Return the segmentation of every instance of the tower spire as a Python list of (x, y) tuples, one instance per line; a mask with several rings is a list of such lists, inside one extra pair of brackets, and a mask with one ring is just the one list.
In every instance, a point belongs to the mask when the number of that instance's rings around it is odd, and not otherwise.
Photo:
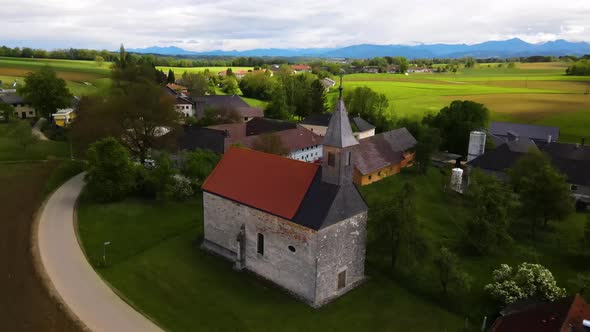
[(339, 100), (342, 100), (343, 85), (342, 81), (343, 83), (343, 74), (341, 71), (340, 75), (340, 79), (339, 92)]

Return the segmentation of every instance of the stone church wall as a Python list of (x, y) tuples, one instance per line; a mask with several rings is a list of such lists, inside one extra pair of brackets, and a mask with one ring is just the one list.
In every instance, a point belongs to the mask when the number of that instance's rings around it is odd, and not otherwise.
[[(315, 306), (320, 306), (328, 302), (333, 299), (342, 295), (355, 287), (365, 279), (366, 226), (367, 218), (367, 212), (356, 215), (346, 220), (321, 230), (317, 233), (318, 239), (318, 259)], [(346, 270), (345, 287), (338, 289), (338, 274)]]

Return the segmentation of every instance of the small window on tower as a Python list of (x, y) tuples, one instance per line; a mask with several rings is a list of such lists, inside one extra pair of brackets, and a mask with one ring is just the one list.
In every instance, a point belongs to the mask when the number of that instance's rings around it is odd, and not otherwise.
[(335, 157), (334, 153), (330, 152), (328, 154), (328, 165), (331, 166), (335, 166)]
[(257, 253), (261, 255), (264, 255), (264, 235), (260, 233), (258, 233), (257, 244)]
[(350, 166), (351, 164), (351, 158), (352, 154), (349, 150), (349, 152), (347, 152), (346, 157), (346, 166)]

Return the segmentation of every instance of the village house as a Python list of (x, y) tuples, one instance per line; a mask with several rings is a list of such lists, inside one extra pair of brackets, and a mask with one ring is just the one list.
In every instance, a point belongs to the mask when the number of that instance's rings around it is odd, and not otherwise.
[(502, 310), (501, 315), (494, 323), (490, 329), (491, 332), (511, 332), (524, 331), (547, 332), (585, 332), (590, 331), (590, 307), (580, 295), (576, 295), (553, 302), (543, 302), (517, 303)]
[(265, 115), (262, 109), (249, 106), (239, 95), (208, 95), (206, 96), (198, 97), (195, 101), (195, 114), (197, 118), (201, 118), (205, 116), (205, 110), (210, 109), (220, 112), (234, 112), (236, 117), (241, 121), (246, 122), (250, 121), (255, 118), (261, 118)]
[(36, 118), (36, 113), (35, 109), (20, 96), (15, 93), (2, 93), (0, 96), (0, 102), (10, 105), (14, 108), (14, 116), (23, 119), (32, 118)]
[(353, 135), (342, 99), (339, 99), (324, 140), (323, 153), (326, 157), (321, 165), (303, 162), (265, 153), (233, 147), (224, 156), (203, 185), (204, 237), (202, 248), (233, 261), (237, 270), (246, 269), (276, 284), (312, 306), (319, 307), (344, 294), (357, 286), (365, 280), (366, 227), (368, 207), (352, 181), (353, 161), (358, 142)]
[[(312, 114), (307, 117), (298, 124), (321, 136), (325, 136), (332, 113), (327, 113), (325, 114)], [(361, 139), (375, 135), (375, 126), (358, 116), (356, 117), (348, 117), (354, 134), (357, 139)]]
[(414, 152), (410, 152), (417, 143), (415, 139), (406, 128), (401, 128), (379, 134), (359, 140), (360, 145), (358, 151), (354, 159), (354, 182), (358, 185), (367, 185), (400, 172), (402, 168), (413, 166)]
[(331, 88), (335, 86), (336, 82), (333, 80), (329, 78), (323, 78), (321, 81), (321, 82), (324, 87), (327, 93), (328, 92), (329, 92)]
[(185, 117), (195, 116), (194, 104), (191, 98), (188, 94), (187, 88), (174, 84), (167, 84), (164, 88), (165, 92), (174, 99), (174, 106), (176, 111), (181, 114)]
[(56, 125), (63, 128), (68, 127), (71, 123), (76, 117), (77, 116), (76, 111), (74, 108), (67, 108), (65, 109), (61, 109), (56, 112), (57, 113), (52, 114), (53, 120), (55, 124)]
[(489, 136), (497, 146), (510, 140), (514, 137), (527, 138), (532, 140), (535, 142), (558, 141), (559, 139), (560, 130), (558, 127), (523, 124), (503, 122), (490, 122), (488, 132)]
[(292, 69), (294, 73), (306, 73), (311, 71), (311, 67), (309, 65), (303, 64), (294, 64), (296, 65), (291, 65), (291, 69)]
[(282, 144), (290, 153), (286, 156), (293, 159), (309, 162), (314, 162), (322, 158), (322, 137), (296, 124), (284, 121), (261, 118), (257, 118), (245, 123), (238, 123), (209, 126), (208, 128), (217, 130), (225, 133), (225, 151), (229, 150), (230, 147), (237, 144), (252, 149), (263, 134), (272, 134), (277, 136), (280, 140)]
[(570, 185), (572, 196), (576, 199), (578, 206), (590, 206), (590, 146), (586, 145), (583, 138), (579, 144), (555, 142), (549, 138), (545, 141), (534, 140), (527, 137), (522, 138), (513, 133), (508, 137), (508, 141), (489, 151), (485, 151), (485, 135), (477, 135), (478, 132), (472, 132), (470, 140), (468, 170), (479, 169), (486, 173), (494, 175), (504, 181), (508, 180), (507, 170), (513, 166), (519, 159), (531, 150), (543, 152), (547, 155), (556, 169), (566, 176), (566, 180)]

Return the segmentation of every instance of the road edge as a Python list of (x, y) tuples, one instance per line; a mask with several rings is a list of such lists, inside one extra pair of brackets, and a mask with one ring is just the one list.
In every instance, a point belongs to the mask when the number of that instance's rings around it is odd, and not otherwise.
[[(42, 203), (33, 216), (33, 223), (31, 228), (30, 243), (29, 247), (32, 258), (33, 266), (37, 277), (41, 282), (50, 298), (55, 304), (57, 308), (65, 314), (81, 331), (88, 332), (92, 332), (88, 327), (75, 313), (67, 304), (57, 290), (47, 273), (41, 258), (41, 254), (39, 246), (39, 238), (38, 234), (40, 221), (40, 217), (45, 209), (46, 205), (50, 198), (63, 184), (47, 194)], [(72, 177), (64, 182), (64, 184), (72, 178)]]

